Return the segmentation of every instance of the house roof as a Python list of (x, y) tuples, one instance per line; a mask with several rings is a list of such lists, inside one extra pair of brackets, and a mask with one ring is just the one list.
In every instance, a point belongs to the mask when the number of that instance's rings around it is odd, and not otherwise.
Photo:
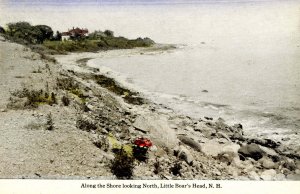
[(78, 28), (73, 28), (73, 29), (66, 31), (68, 32), (63, 32), (61, 33), (63, 37), (64, 36), (72, 36), (72, 35), (74, 36), (75, 34), (83, 36), (81, 35), (84, 35), (88, 33), (88, 30), (86, 29), (81, 29), (77, 27)]

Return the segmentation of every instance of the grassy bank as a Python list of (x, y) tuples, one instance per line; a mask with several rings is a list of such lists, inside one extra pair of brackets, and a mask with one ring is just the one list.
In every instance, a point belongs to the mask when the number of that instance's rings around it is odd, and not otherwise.
[(101, 50), (120, 49), (128, 49), (136, 47), (148, 47), (152, 45), (153, 43), (154, 42), (149, 39), (144, 39), (138, 38), (140, 39), (131, 40), (121, 37), (104, 37), (106, 38), (98, 39), (86, 39), (78, 41), (45, 41), (42, 45), (49, 49), (55, 51), (62, 54), (66, 52), (96, 52)]
[[(155, 42), (149, 38), (128, 39), (124, 37), (115, 37), (114, 32), (109, 30), (101, 31), (95, 31), (89, 34), (87, 28), (85, 33), (81, 33), (80, 29), (76, 27), (76, 31), (62, 32), (64, 33), (58, 32), (54, 33), (50, 26), (42, 25), (38, 25), (34, 26), (27, 22), (18, 22), (16, 23), (8, 23), (6, 29), (1, 27), (0, 33), (8, 40), (21, 44), (25, 45), (32, 49), (35, 52), (37, 52), (44, 56), (43, 58), (47, 59), (46, 55), (57, 54), (65, 54), (68, 52), (95, 52), (103, 50), (120, 49), (130, 49), (136, 47), (148, 47), (154, 44)], [(61, 36), (67, 33), (69, 34), (69, 40), (64, 40)]]

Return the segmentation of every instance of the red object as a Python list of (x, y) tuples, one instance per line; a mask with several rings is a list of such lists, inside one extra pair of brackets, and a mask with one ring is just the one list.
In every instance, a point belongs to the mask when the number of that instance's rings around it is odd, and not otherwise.
[(152, 142), (148, 139), (146, 138), (140, 137), (138, 138), (134, 141), (134, 143), (135, 145), (140, 147), (144, 147), (148, 148), (152, 146)]

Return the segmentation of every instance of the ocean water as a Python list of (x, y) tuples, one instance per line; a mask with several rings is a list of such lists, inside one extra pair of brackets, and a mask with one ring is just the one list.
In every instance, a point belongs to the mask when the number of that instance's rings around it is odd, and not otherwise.
[(75, 26), (87, 28), (91, 31), (109, 29), (113, 30), (116, 34), (131, 38), (142, 37), (149, 37), (159, 43), (178, 44), (178, 49), (163, 52), (138, 54), (116, 51), (117, 55), (100, 55), (89, 64), (109, 71), (112, 76), (144, 93), (147, 97), (155, 102), (165, 104), (180, 113), (197, 118), (208, 116), (215, 118), (222, 117), (229, 123), (242, 123), (247, 134), (270, 136), (278, 140), (287, 135), (290, 139), (290, 143), (299, 146), (300, 106), (300, 2), (279, 0), (253, 1), (207, 1), (191, 1), (164, 1), (165, 3), (142, 1), (137, 4), (133, 1), (127, 1), (121, 5), (117, 3), (72, 4), (46, 3), (42, 5), (33, 3), (24, 5), (11, 3), (0, 3), (1, 12), (0, 25), (10, 22), (21, 21), (28, 21), (34, 24), (47, 24), (55, 30), (64, 31)]
[(204, 6), (192, 7), (186, 7), (181, 16), (174, 7), (174, 14), (171, 9), (168, 14), (162, 13), (160, 20), (170, 19), (172, 23), (164, 23), (164, 26), (156, 26), (166, 37), (167, 43), (177, 43), (177, 49), (165, 52), (136, 54), (129, 54), (116, 57), (104, 57), (95, 59), (90, 62), (91, 66), (109, 69), (111, 75), (121, 78), (137, 88), (153, 101), (167, 105), (176, 111), (197, 118), (207, 116), (215, 118), (222, 117), (230, 124), (237, 123), (242, 123), (247, 134), (272, 137), (278, 140), (287, 135), (295, 145), (299, 145), (300, 111), (300, 49), (299, 6), (290, 7), (285, 4), (246, 4), (248, 5), (221, 6), (215, 5), (208, 8)]

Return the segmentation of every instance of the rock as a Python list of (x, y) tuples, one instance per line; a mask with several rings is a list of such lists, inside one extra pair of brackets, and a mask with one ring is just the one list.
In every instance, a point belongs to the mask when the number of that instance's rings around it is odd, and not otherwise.
[(278, 153), (274, 150), (273, 149), (262, 146), (259, 145), (260, 149), (264, 151), (266, 154), (266, 155), (274, 157), (279, 157)]
[(270, 139), (249, 139), (248, 141), (249, 143), (253, 143), (261, 145), (265, 147), (272, 148), (276, 148), (280, 146), (280, 143), (278, 142), (276, 142)]
[(288, 141), (292, 138), (286, 137), (281, 139), (283, 141)]
[(272, 169), (276, 168), (277, 165), (269, 158), (268, 157), (264, 157), (259, 160), (259, 161), (262, 165), (264, 168), (268, 169)]
[(220, 144), (215, 140), (210, 140), (203, 144), (201, 144), (202, 150), (203, 153), (207, 155), (214, 156), (214, 157), (218, 156), (218, 154), (226, 152), (233, 152), (236, 156), (240, 147), (239, 145), (234, 143), (230, 142), (224, 144)]
[(188, 137), (187, 136), (179, 135), (178, 138), (181, 142), (187, 145), (195, 150), (199, 152), (201, 152), (201, 145), (199, 143)]
[(242, 134), (238, 133), (233, 133), (230, 137), (230, 139), (234, 140), (245, 141), (245, 139)]
[(157, 146), (153, 145), (155, 146), (151, 146), (150, 149), (150, 151), (155, 152), (158, 150)]
[(213, 174), (217, 176), (221, 176), (221, 172), (218, 170), (216, 168), (213, 172)]
[(142, 115), (137, 117), (133, 125), (136, 129), (137, 128), (142, 131), (148, 133), (151, 140), (154, 144), (160, 147), (164, 147), (168, 149), (169, 150), (173, 150), (173, 149), (177, 144), (178, 146), (178, 140), (176, 134), (174, 130), (170, 128), (167, 118), (161, 115), (156, 114), (152, 113), (147, 113), (149, 114)]
[(273, 169), (269, 169), (271, 170), (265, 170), (261, 175), (261, 179), (267, 181), (273, 180), (276, 175), (276, 171)]
[(211, 129), (213, 128), (207, 126), (204, 122), (198, 122), (200, 123), (196, 123), (198, 124), (196, 125), (194, 130), (196, 131), (200, 131), (203, 135), (207, 137), (211, 137), (212, 134), (216, 133), (215, 129)]
[(207, 120), (213, 120), (213, 118), (211, 117), (205, 117), (207, 116), (203, 117)]
[(280, 173), (279, 174), (275, 174), (277, 175), (273, 178), (277, 181), (281, 181), (286, 180), (286, 176), (284, 174)]
[(244, 130), (243, 129), (243, 128), (242, 124), (238, 123), (239, 124), (235, 124), (231, 127), (237, 130), (238, 131)]
[(5, 39), (3, 36), (2, 36), (0, 36), (0, 41), (3, 41), (4, 43)]
[(235, 134), (237, 134), (241, 136), (245, 135), (244, 134), (243, 129), (243, 125), (239, 123), (238, 124), (234, 124), (231, 128), (230, 126), (230, 131)]
[(291, 174), (291, 171), (290, 170), (286, 168), (283, 168), (279, 171), (285, 175)]
[(284, 161), (283, 166), (284, 167), (290, 170), (291, 171), (297, 170), (296, 169), (297, 167), (295, 163), (292, 159), (286, 159), (286, 161)]
[[(149, 132), (150, 131), (152, 126), (150, 124), (147, 118), (142, 116), (138, 117), (137, 117), (134, 123), (133, 124), (133, 125), (136, 129), (141, 131), (145, 133)], [(148, 124), (150, 125), (147, 125)]]
[(217, 129), (225, 131), (229, 131), (228, 128), (229, 130), (229, 126), (226, 124), (224, 119), (220, 118), (218, 118), (218, 119), (215, 124), (216, 124)]
[(222, 152), (221, 154), (220, 152), (216, 158), (222, 162), (227, 163), (225, 164), (229, 165), (234, 162), (235, 157), (236, 158), (239, 159), (237, 154), (232, 152)]
[(194, 128), (190, 127), (191, 126), (187, 126), (186, 125), (185, 130), (190, 131), (194, 131)]
[(287, 174), (287, 179), (290, 180), (300, 181), (300, 175), (298, 174), (289, 174), (288, 176)]
[(209, 91), (207, 90), (202, 90), (202, 92), (207, 93)]
[(216, 133), (217, 137), (220, 138), (224, 138), (229, 141), (231, 141), (227, 134), (224, 133), (219, 131), (219, 132)]
[(248, 144), (244, 146), (241, 147), (238, 151), (242, 156), (247, 157), (253, 158), (253, 159), (257, 161), (258, 160), (262, 158), (265, 153), (257, 144), (255, 144), (251, 143), (253, 144)]
[(252, 172), (249, 172), (249, 176), (250, 180), (254, 180), (259, 181), (260, 179), (259, 175), (254, 171), (250, 171)]
[(174, 154), (178, 156), (177, 157), (185, 161), (187, 164), (192, 165), (194, 160), (194, 158), (188, 149), (183, 146), (180, 146), (174, 149)]

